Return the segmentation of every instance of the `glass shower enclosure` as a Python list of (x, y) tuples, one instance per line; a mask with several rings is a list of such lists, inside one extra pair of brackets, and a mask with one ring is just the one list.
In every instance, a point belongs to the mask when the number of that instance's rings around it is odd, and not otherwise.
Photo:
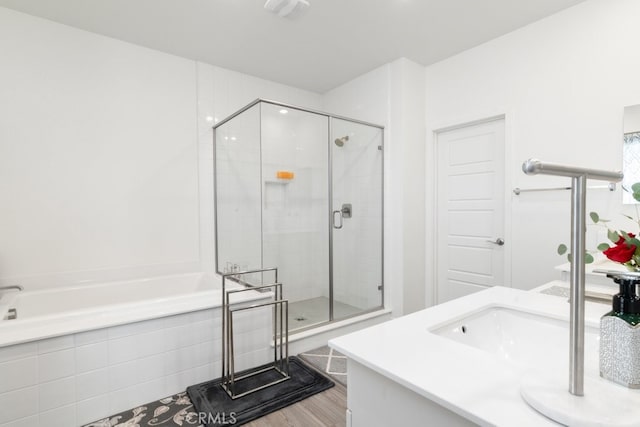
[(221, 274), (277, 267), (285, 298), (289, 300), (289, 330), (300, 330), (382, 308), (383, 301), (383, 127), (368, 123), (271, 101), (258, 99), (214, 126), (214, 149), (216, 236), (216, 269)]

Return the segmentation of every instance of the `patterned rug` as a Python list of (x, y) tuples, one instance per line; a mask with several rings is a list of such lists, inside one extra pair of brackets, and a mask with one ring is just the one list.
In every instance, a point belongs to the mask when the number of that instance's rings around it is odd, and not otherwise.
[(298, 355), (301, 359), (310, 364), (320, 371), (325, 373), (344, 386), (347, 387), (347, 357), (335, 350), (327, 346), (325, 346), (302, 353)]
[(107, 427), (160, 426), (164, 427), (183, 426), (192, 426), (203, 427), (198, 415), (185, 391), (169, 397), (137, 407), (86, 425), (83, 427)]

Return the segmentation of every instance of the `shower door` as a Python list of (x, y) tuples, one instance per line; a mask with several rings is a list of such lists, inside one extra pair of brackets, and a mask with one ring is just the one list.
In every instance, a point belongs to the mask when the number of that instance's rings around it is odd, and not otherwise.
[(381, 128), (332, 117), (331, 122), (330, 154), (331, 178), (330, 260), (332, 276), (330, 316), (332, 320), (343, 318), (381, 307), (383, 303), (382, 296), (383, 270), (382, 266), (383, 194), (382, 184), (383, 132)]

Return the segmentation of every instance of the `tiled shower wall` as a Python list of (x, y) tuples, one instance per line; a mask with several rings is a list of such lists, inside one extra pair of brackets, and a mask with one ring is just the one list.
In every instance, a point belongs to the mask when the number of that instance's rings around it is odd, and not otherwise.
[(334, 262), (334, 296), (337, 301), (365, 310), (381, 306), (381, 292), (378, 288), (382, 283), (382, 150), (377, 148), (383, 144), (381, 129), (355, 124), (340, 120), (334, 120), (334, 136), (349, 135), (349, 140), (341, 147), (333, 146), (333, 193), (334, 209), (339, 209), (344, 203), (352, 204), (352, 218), (343, 218), (343, 228), (334, 230)]
[[(202, 268), (206, 271), (213, 271), (215, 267), (214, 209), (213, 130), (214, 125), (248, 104), (258, 98), (271, 99), (315, 109), (321, 109), (321, 95), (239, 73), (203, 63), (197, 63), (199, 168), (201, 251)], [(253, 193), (260, 191), (259, 187), (246, 187), (250, 176), (254, 186), (259, 184), (259, 177), (254, 182), (252, 173), (260, 171), (251, 163), (256, 156), (246, 152), (250, 148), (242, 144), (236, 144), (229, 154), (236, 159), (245, 159), (242, 168), (226, 172), (244, 174), (243, 182), (244, 188), (236, 188), (234, 184), (224, 190), (231, 197), (243, 194), (248, 197), (240, 202), (253, 209), (258, 201)], [(231, 252), (238, 254), (238, 259), (231, 262), (241, 266), (250, 265), (259, 257), (252, 248), (258, 247), (253, 240), (248, 242), (239, 237), (231, 240)], [(259, 139), (260, 121), (250, 113), (235, 122), (232, 130), (235, 135), (229, 135), (238, 137), (240, 132), (246, 137), (253, 135)], [(236, 230), (252, 229), (260, 225), (259, 212), (251, 218), (244, 218), (246, 226), (240, 225)], [(240, 211), (236, 214), (244, 217), (248, 213)], [(231, 218), (237, 222), (240, 218)], [(219, 268), (224, 269), (225, 265)]]
[[(184, 390), (187, 386), (220, 377), (221, 369), (221, 310), (217, 308), (140, 322), (0, 348), (0, 427), (68, 427), (83, 424)], [(271, 311), (267, 308), (238, 313), (234, 320), (236, 343), (236, 366), (238, 370), (253, 367), (268, 362), (271, 355)]]
[(219, 128), (216, 135), (216, 196), (218, 201), (217, 220), (220, 226), (217, 230), (217, 247), (221, 272), (244, 271), (258, 269), (262, 267), (261, 206), (260, 121), (260, 106), (255, 106)]
[[(328, 133), (328, 122), (326, 117), (290, 109), (287, 114), (280, 113), (281, 107), (265, 104), (262, 108), (262, 148), (263, 156), (262, 175), (264, 183), (263, 198), (264, 253), (265, 263), (272, 263), (281, 267), (281, 275), (287, 297), (294, 301), (304, 300), (322, 296), (328, 297), (329, 291), (328, 264), (328, 153), (327, 147)], [(275, 173), (280, 170), (294, 172), (294, 178), (289, 180), (278, 180)]]
[[(217, 129), (216, 138), (217, 175), (218, 219), (220, 224), (218, 246), (223, 269), (236, 264), (241, 270), (277, 266), (279, 270), (279, 279), (283, 283), (285, 296), (293, 302), (328, 295), (328, 203), (327, 118), (290, 109), (286, 115), (279, 112), (280, 108), (266, 103), (253, 107)], [(286, 180), (276, 178), (277, 171), (288, 171), (294, 174), (294, 179)]]

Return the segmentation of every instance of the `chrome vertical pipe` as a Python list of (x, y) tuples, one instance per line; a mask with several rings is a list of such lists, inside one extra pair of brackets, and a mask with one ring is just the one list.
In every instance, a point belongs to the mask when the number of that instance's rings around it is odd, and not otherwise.
[(578, 396), (584, 396), (584, 337), (585, 297), (585, 244), (586, 222), (586, 179), (605, 180), (611, 182), (618, 182), (622, 180), (623, 176), (622, 172), (591, 169), (544, 162), (537, 159), (530, 159), (522, 164), (523, 173), (530, 175), (543, 174), (557, 176), (572, 177), (572, 197), (571, 246), (572, 260), (570, 274), (570, 352), (569, 393)]
[(570, 368), (569, 375), (570, 379), (569, 386), (569, 393), (578, 396), (584, 396), (584, 337), (585, 297), (585, 255), (586, 247), (585, 243), (586, 221), (586, 175), (572, 177), (572, 192), (571, 196), (572, 206), (571, 235), (571, 252), (572, 260), (570, 270), (570, 295), (571, 299), (570, 310), (570, 347), (569, 364)]
[(334, 202), (333, 197), (333, 151), (331, 141), (333, 130), (333, 118), (328, 116), (328, 134), (329, 138), (327, 142), (328, 152), (328, 197), (329, 219), (329, 255), (328, 253), (329, 259), (329, 291), (328, 289), (329, 297), (329, 321), (334, 321), (334, 316), (334, 252), (333, 248), (334, 242), (333, 211), (333, 206)]

